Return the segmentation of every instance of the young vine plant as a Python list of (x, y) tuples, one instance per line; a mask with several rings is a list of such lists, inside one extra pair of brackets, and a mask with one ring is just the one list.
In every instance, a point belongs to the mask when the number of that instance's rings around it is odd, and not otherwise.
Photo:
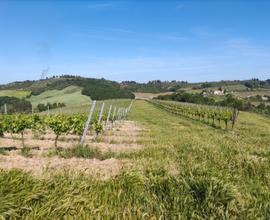
[[(26, 130), (32, 130), (33, 134), (37, 133), (41, 133), (45, 134), (48, 129), (52, 131), (55, 135), (54, 145), (57, 151), (59, 150), (58, 145), (58, 140), (61, 135), (66, 135), (70, 134), (77, 135), (80, 139), (82, 135), (83, 135), (87, 119), (87, 116), (83, 114), (74, 114), (68, 115), (62, 114), (48, 115), (50, 116), (40, 115), (17, 114), (9, 115), (0, 115), (0, 138), (6, 134), (20, 134), (23, 148), (25, 146), (24, 141), (24, 135)], [(108, 112), (104, 112), (99, 123), (99, 112), (97, 111), (94, 116), (89, 128), (95, 130), (95, 138), (102, 133), (105, 127), (104, 126), (108, 118)], [(116, 118), (117, 117), (112, 117), (112, 114), (109, 115), (109, 121), (112, 125)]]
[(221, 122), (224, 122), (225, 128), (226, 129), (228, 129), (228, 125), (231, 121), (233, 127), (236, 122), (236, 114), (234, 109), (230, 108), (220, 107), (214, 106), (200, 105), (188, 103), (178, 103), (169, 101), (165, 101), (155, 100), (149, 102), (160, 108), (175, 114), (184, 116), (193, 119), (205, 122), (214, 126), (217, 126), (216, 122), (218, 122), (218, 126), (221, 127)]

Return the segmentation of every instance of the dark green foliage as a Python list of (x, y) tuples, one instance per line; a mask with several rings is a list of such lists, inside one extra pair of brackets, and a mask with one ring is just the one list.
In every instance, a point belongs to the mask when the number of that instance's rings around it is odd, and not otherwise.
[(32, 111), (32, 107), (31, 102), (28, 101), (24, 99), (19, 99), (14, 97), (10, 97), (4, 96), (2, 97), (0, 97), (0, 113), (4, 113), (4, 106), (6, 103), (7, 107), (7, 112), (8, 114), (17, 113), (29, 113)]
[(261, 88), (267, 88), (268, 86), (268, 89), (270, 85), (269, 80), (263, 81), (262, 81), (258, 79), (254, 78), (254, 79), (243, 81), (243, 83), (247, 88), (251, 90)]
[(6, 155), (6, 150), (4, 148), (0, 148), (0, 155)]
[(158, 95), (157, 99), (166, 100), (171, 100), (175, 101), (184, 102), (200, 104), (212, 105), (215, 104), (215, 100), (211, 98), (205, 97), (199, 94), (194, 94), (182, 92), (183, 93), (174, 93), (169, 95), (159, 96)]
[(258, 112), (261, 112), (265, 114), (270, 115), (270, 105), (266, 105), (265, 103), (261, 103), (257, 106)]
[(4, 135), (5, 130), (6, 132), (6, 125), (1, 116), (0, 119), (0, 137), (3, 137)]
[(47, 103), (46, 105), (42, 103), (41, 103), (39, 104), (38, 104), (36, 108), (38, 111), (38, 112), (42, 112), (48, 110), (48, 108), (50, 109), (54, 109), (64, 107), (66, 106), (65, 103), (56, 103), (50, 104), (52, 103)]
[(38, 104), (36, 108), (38, 111), (38, 112), (42, 112), (47, 110), (48, 108), (45, 104), (39, 103), (41, 104)]
[(203, 89), (206, 88), (210, 88), (214, 86), (215, 86), (215, 84), (206, 82), (207, 83), (202, 83), (200, 87)]
[(109, 81), (104, 79), (98, 80), (100, 79), (89, 79), (85, 80), (80, 80), (76, 82), (78, 86), (79, 86), (83, 87), (82, 94), (85, 95), (89, 96), (94, 100), (114, 99), (115, 98), (134, 98), (134, 95), (130, 91), (126, 89), (121, 87), (117, 82)]
[(180, 82), (178, 85), (176, 82), (170, 83), (172, 82), (161, 82), (160, 80), (156, 80), (154, 81), (150, 81), (147, 83), (138, 83), (134, 81), (126, 81), (122, 82), (122, 86), (134, 92), (140, 92), (157, 93), (171, 91), (173, 91), (182, 86), (180, 85), (187, 83), (185, 82)]
[(246, 111), (250, 111), (253, 110), (253, 105), (251, 103), (241, 99), (237, 98), (230, 94), (229, 94), (225, 96), (224, 100), (221, 101), (216, 103), (216, 105), (231, 107), (236, 108), (240, 110)]
[(22, 89), (26, 90), (31, 91), (31, 95), (39, 95), (44, 92), (50, 90), (61, 90), (69, 86), (78, 86), (83, 88), (82, 94), (89, 96), (95, 100), (101, 100), (119, 98), (134, 98), (133, 93), (129, 89), (122, 87), (122, 85), (116, 82), (108, 80), (102, 79), (87, 78), (67, 75), (62, 75), (64, 76), (50, 78), (45, 80), (33, 81), (17, 82), (5, 85), (0, 86), (0, 90), (9, 89)]

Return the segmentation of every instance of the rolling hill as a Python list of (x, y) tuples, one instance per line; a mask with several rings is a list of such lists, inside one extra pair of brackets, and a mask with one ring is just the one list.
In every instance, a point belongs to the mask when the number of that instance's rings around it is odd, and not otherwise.
[[(81, 93), (92, 98), (96, 100), (101, 100), (117, 98), (134, 98), (133, 93), (128, 89), (122, 87), (120, 83), (113, 81), (103, 79), (99, 79), (87, 78), (77, 76), (63, 75), (63, 76), (34, 81), (15, 82), (4, 85), (0, 85), (0, 92), (5, 93), (9, 91), (14, 91), (14, 95), (18, 93), (18, 91), (25, 92), (29, 92), (28, 98), (34, 95), (36, 96), (41, 94), (44, 92), (54, 90), (62, 90), (70, 86), (82, 87)], [(14, 96), (11, 92), (8, 95)]]
[[(132, 99), (136, 96), (140, 98), (156, 97), (157, 95), (168, 94), (174, 92), (183, 92), (195, 94), (199, 94), (205, 91), (214, 91), (220, 88), (225, 89), (226, 91), (244, 99), (252, 95), (270, 95), (270, 80), (263, 81), (258, 79), (226, 81), (189, 83), (184, 81), (164, 81), (156, 80), (145, 83), (140, 83), (133, 81), (124, 81), (120, 83), (104, 79), (98, 79), (69, 75), (62, 75), (40, 80), (29, 80), (21, 82), (15, 82), (4, 85), (0, 85), (0, 98), (5, 96), (29, 100), (35, 108), (38, 104), (55, 103), (64, 103), (67, 107), (83, 105), (91, 100), (124, 99)], [(214, 96), (213, 98), (222, 101), (223, 96)]]
[(4, 97), (5, 96), (10, 97), (21, 98), (25, 98), (30, 95), (30, 91), (22, 90), (1, 90), (0, 93), (0, 97)]
[(90, 96), (82, 95), (82, 88), (75, 86), (69, 86), (61, 90), (49, 90), (44, 92), (39, 95), (32, 95), (29, 99), (29, 100), (32, 104), (34, 108), (35, 107), (39, 104), (55, 103), (62, 102), (60, 103), (65, 103), (67, 107), (78, 106), (89, 103), (91, 100)]
[[(7, 98), (15, 98), (24, 100), (26, 104), (30, 102), (35, 109), (38, 104), (42, 104), (46, 105), (48, 103), (52, 104), (57, 103), (64, 103), (66, 107), (78, 107), (86, 105), (87, 107), (91, 100), (91, 99), (96, 100), (119, 99), (132, 99), (136, 96), (127, 88), (123, 88), (120, 83), (103, 79), (98, 79), (86, 78), (75, 76), (66, 75), (59, 77), (54, 77), (41, 80), (33, 81), (14, 82), (4, 85), (0, 85), (0, 97), (4, 103), (9, 104), (5, 101), (10, 99)], [(1, 106), (1, 112), (5, 111), (4, 110), (3, 106)], [(13, 108), (10, 104), (9, 106), (9, 111)], [(15, 111), (19, 111), (18, 109)]]

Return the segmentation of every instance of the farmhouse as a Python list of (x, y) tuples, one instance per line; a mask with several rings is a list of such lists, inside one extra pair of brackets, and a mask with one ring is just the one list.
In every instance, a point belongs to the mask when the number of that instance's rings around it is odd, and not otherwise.
[(217, 90), (212, 93), (215, 95), (224, 95), (224, 90)]

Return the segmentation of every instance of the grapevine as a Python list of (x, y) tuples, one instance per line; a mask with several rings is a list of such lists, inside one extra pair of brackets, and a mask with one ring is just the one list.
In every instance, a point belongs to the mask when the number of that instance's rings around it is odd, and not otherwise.
[(221, 126), (221, 121), (223, 121), (225, 125), (225, 128), (228, 129), (228, 125), (231, 121), (233, 127), (236, 121), (235, 110), (228, 108), (214, 106), (200, 105), (188, 103), (173, 102), (169, 101), (164, 101), (156, 100), (154, 101), (149, 101), (149, 102), (158, 107), (165, 110), (175, 114), (184, 116), (193, 119), (201, 121), (206, 122), (205, 119), (207, 119), (207, 123), (212, 124), (210, 125), (216, 126), (216, 121), (218, 121), (218, 126)]
[[(35, 114), (31, 115), (27, 114), (14, 114), (12, 115), (0, 115), (0, 137), (1, 137), (8, 133), (13, 134), (17, 134), (21, 135), (22, 145), (25, 146), (24, 141), (24, 135), (26, 130), (32, 130), (32, 134), (38, 137), (40, 133), (44, 134), (49, 128), (55, 135), (54, 145), (57, 151), (59, 150), (58, 145), (59, 136), (64, 135), (73, 134), (78, 136), (81, 138), (85, 130), (86, 121), (89, 120), (85, 114), (62, 114), (48, 115), (46, 116), (41, 114), (39, 115)], [(100, 112), (99, 109), (94, 112), (93, 119), (90, 123), (89, 129), (93, 129), (95, 132), (95, 138), (102, 133), (102, 131), (106, 129), (106, 122), (111, 124), (112, 128), (114, 121), (122, 119), (125, 115), (120, 113), (120, 111), (116, 112), (117, 108), (115, 106), (110, 113), (107, 111)], [(130, 106), (127, 110), (130, 109), (131, 105)], [(99, 123), (99, 118), (101, 119)]]

